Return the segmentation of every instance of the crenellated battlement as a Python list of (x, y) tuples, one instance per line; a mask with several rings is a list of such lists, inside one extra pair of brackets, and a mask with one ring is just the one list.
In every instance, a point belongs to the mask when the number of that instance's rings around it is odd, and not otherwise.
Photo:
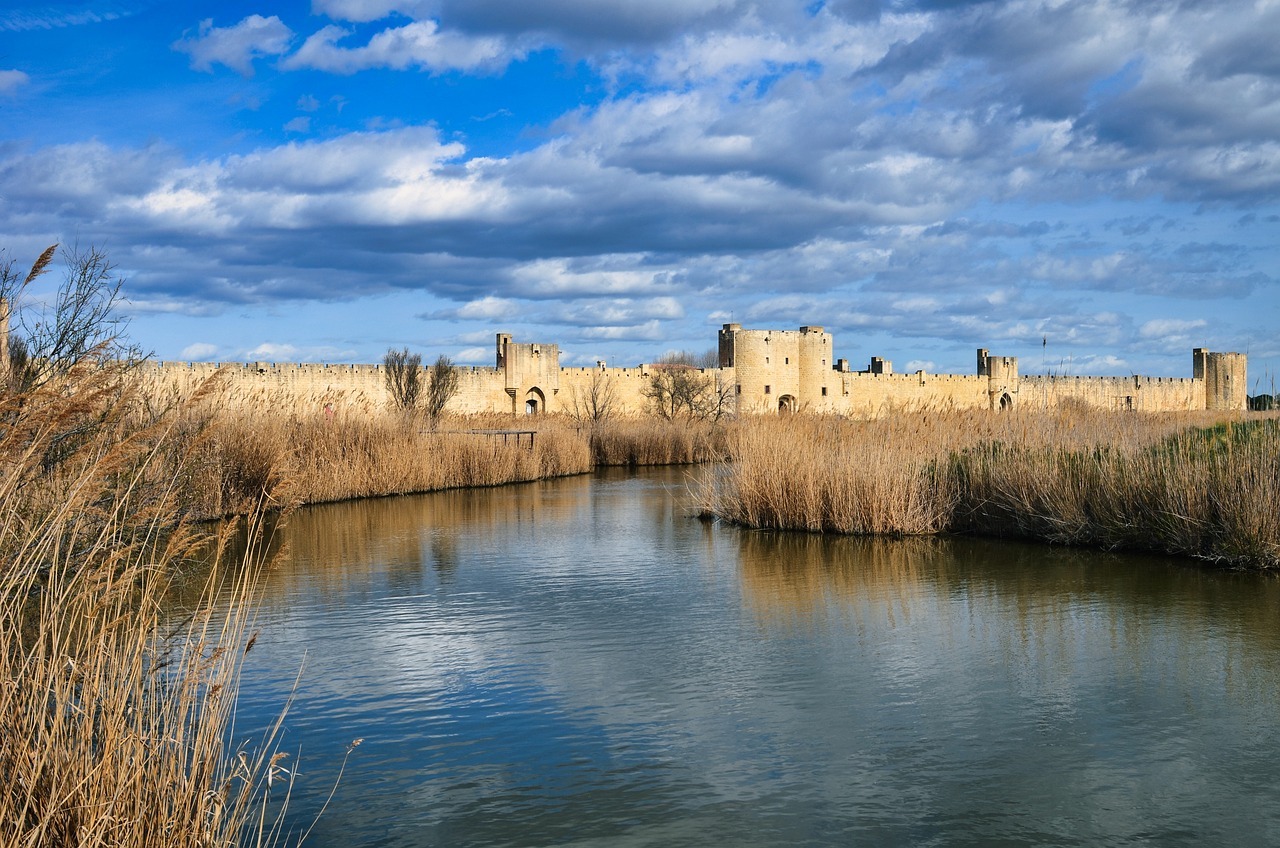
[[(874, 415), (885, 409), (942, 406), (999, 410), (1018, 407), (1049, 408), (1071, 403), (1118, 411), (1243, 410), (1247, 403), (1247, 357), (1243, 354), (1193, 350), (1192, 377), (1020, 375), (1018, 358), (995, 355), (979, 347), (974, 375), (894, 371), (891, 361), (875, 355), (865, 370), (852, 370), (847, 359), (834, 357), (834, 338), (820, 326), (807, 325), (795, 330), (744, 329), (738, 324), (724, 324), (718, 333), (718, 368), (697, 369), (701, 377), (714, 380), (732, 394), (732, 408), (743, 414), (801, 410), (835, 414)], [(607, 391), (616, 414), (641, 414), (650, 408), (646, 393), (655, 369), (650, 363), (629, 367), (561, 366), (558, 344), (516, 343), (509, 333), (497, 333), (494, 366), (458, 366), (459, 390), (448, 408), (463, 413), (531, 414), (574, 411), (576, 401), (593, 392)], [(363, 408), (384, 407), (388, 402), (382, 364), (236, 362), (201, 363), (145, 362), (140, 371), (156, 390), (187, 395), (216, 374), (230, 386), (231, 402), (252, 403), (291, 397), (298, 405), (330, 408), (344, 404)]]

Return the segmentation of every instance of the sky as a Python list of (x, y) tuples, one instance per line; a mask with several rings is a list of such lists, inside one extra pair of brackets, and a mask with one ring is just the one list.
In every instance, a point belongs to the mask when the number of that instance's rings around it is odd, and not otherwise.
[(0, 3), (0, 246), (17, 265), (29, 264), (51, 243), (105, 248), (120, 275), (131, 339), (161, 360), (377, 362), (391, 346), (471, 364), (493, 364), (495, 332), (560, 346), (562, 365), (638, 365), (675, 350), (708, 351), (722, 323), (780, 330), (821, 324), (856, 368), (881, 355), (901, 371), (972, 373), (975, 347), (1020, 357), (1022, 373), (1190, 375), (1192, 347), (1249, 353), (1251, 394), (1272, 390), (1280, 359), (1280, 0), (331, 0), (20, 0)]

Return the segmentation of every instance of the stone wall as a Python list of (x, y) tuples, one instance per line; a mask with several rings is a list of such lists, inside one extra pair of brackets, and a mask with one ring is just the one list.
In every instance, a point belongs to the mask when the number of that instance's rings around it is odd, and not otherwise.
[[(1017, 357), (991, 356), (986, 349), (978, 349), (976, 375), (895, 374), (889, 361), (875, 357), (866, 371), (850, 371), (846, 361), (834, 359), (832, 336), (821, 327), (807, 326), (794, 331), (750, 330), (728, 323), (718, 333), (719, 368), (701, 369), (700, 374), (731, 388), (735, 410), (745, 414), (789, 410), (870, 416), (890, 410), (946, 406), (959, 409), (1048, 408), (1074, 403), (1114, 411), (1165, 412), (1203, 409), (1244, 410), (1247, 404), (1247, 362), (1244, 354), (1194, 350), (1192, 378), (1020, 376)], [(457, 413), (586, 413), (594, 396), (607, 395), (616, 414), (639, 415), (650, 409), (645, 393), (652, 374), (647, 364), (632, 368), (560, 367), (558, 344), (515, 343), (509, 334), (497, 334), (494, 367), (459, 367), (459, 391), (447, 408)], [(226, 388), (222, 402), (251, 407), (288, 405), (297, 409), (383, 409), (389, 405), (382, 366), (268, 363), (215, 364), (162, 362), (144, 364), (142, 372), (153, 394), (164, 397), (188, 396), (216, 373)]]

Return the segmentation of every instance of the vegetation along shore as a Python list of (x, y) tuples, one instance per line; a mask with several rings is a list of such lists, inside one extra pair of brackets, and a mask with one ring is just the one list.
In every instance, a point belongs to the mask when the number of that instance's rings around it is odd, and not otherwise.
[(940, 410), (903, 411), (871, 420), (809, 417), (759, 418), (735, 429), (730, 439), (730, 461), (718, 474), (707, 476), (702, 495), (704, 512), (745, 526), (817, 532), (910, 535), (956, 532), (1033, 539), (1054, 543), (1176, 554), (1228, 566), (1272, 569), (1280, 565), (1280, 421), (1270, 417), (1194, 413), (1151, 415), (1113, 414), (1080, 408), (1042, 412), (980, 413)]
[[(8, 339), (0, 398), (0, 712), (0, 844), (226, 845), (273, 839), (272, 793), (286, 793), (290, 766), (266, 736), (249, 749), (229, 748), (237, 679), (253, 640), (252, 601), (259, 557), (231, 563), (216, 555), (196, 572), (188, 566), (197, 548), (221, 550), (212, 518), (236, 515), (255, 523), (263, 511), (334, 500), (544, 479), (611, 465), (700, 463), (703, 513), (748, 527), (859, 534), (980, 533), (1117, 549), (1160, 551), (1236, 567), (1280, 567), (1280, 422), (1272, 414), (1238, 412), (1104, 413), (1071, 403), (1040, 411), (902, 407), (865, 419), (826, 414), (727, 415), (719, 388), (688, 367), (653, 370), (648, 415), (613, 415), (604, 390), (562, 415), (450, 415), (448, 360), (424, 368), (408, 351), (387, 354), (392, 404), (298, 409), (285, 395), (235, 399), (216, 377), (188, 397), (167, 397), (146, 391), (130, 352), (106, 320), (115, 291), (106, 258), (93, 251), (67, 256), (70, 273), (55, 310)], [(12, 303), (54, 256), (51, 250), (24, 276), (2, 265), (4, 304)], [(188, 601), (174, 627), (174, 588), (180, 584)], [(202, 592), (185, 584), (197, 573)]]

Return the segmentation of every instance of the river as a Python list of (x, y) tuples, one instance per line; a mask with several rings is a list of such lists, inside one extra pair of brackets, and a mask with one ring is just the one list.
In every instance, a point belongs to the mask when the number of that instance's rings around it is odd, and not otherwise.
[(281, 743), (295, 776), (288, 823), (307, 828), (331, 791), (350, 742), (360, 739), (308, 846), (1031, 845), (1276, 845), (1280, 839), (1280, 583), (1269, 576), (1213, 571), (1184, 561), (971, 539), (872, 540), (746, 531), (691, 518), (687, 469), (664, 469), (308, 508), (294, 515), (282, 535), (288, 552), (268, 577), (258, 615), (259, 639), (245, 667), (236, 732), (251, 741), (295, 690)]

